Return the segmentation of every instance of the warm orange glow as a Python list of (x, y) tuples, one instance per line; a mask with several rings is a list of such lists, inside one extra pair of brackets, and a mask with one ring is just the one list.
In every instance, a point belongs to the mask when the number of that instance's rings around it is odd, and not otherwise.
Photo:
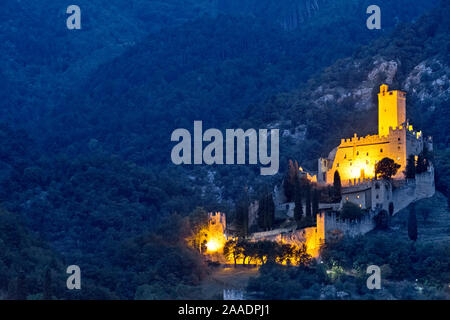
[[(410, 154), (410, 151), (405, 152), (405, 149), (413, 150), (419, 148), (423, 133), (414, 131), (413, 126), (406, 121), (406, 93), (398, 90), (388, 91), (388, 85), (381, 85), (378, 97), (378, 134), (361, 137), (355, 133), (352, 138), (341, 139), (341, 143), (334, 149), (330, 153), (327, 159), (321, 158), (319, 162), (318, 178), (320, 182), (325, 182), (328, 184), (333, 184), (335, 173), (338, 171), (342, 186), (364, 183), (366, 179), (370, 179), (375, 178), (375, 168), (376, 162), (386, 158), (392, 158), (400, 167), (393, 179), (399, 179), (403, 178), (403, 171), (406, 166), (406, 153)], [(408, 137), (416, 138), (407, 143)]]
[(215, 234), (210, 238), (209, 238), (206, 244), (207, 249), (207, 253), (213, 253), (222, 251), (223, 248), (225, 244), (226, 240), (223, 234)]
[(317, 175), (312, 175), (309, 173), (305, 171), (304, 170), (302, 167), (299, 167), (299, 170), (301, 174), (305, 174), (306, 172), (306, 179), (311, 182), (313, 183), (317, 183)]
[(220, 244), (214, 239), (210, 239), (207, 243), (206, 245), (208, 253), (209, 252), (217, 252), (220, 248)]
[[(251, 256), (246, 256), (242, 248), (235, 249), (236, 244), (239, 243), (237, 237), (229, 241), (234, 241), (235, 245), (231, 245), (232, 250), (227, 252), (225, 256), (224, 249), (227, 239), (225, 233), (225, 216), (219, 213), (211, 214), (210, 212), (208, 224), (203, 227), (194, 237), (195, 241), (191, 239), (190, 243), (203, 244), (198, 247), (204, 254), (211, 255), (209, 258), (228, 263), (261, 265), (267, 262), (268, 256), (261, 257), (257, 253), (253, 252)], [(302, 264), (309, 259), (318, 257), (321, 245), (323, 244), (323, 233), (324, 227), (321, 215), (317, 215), (317, 226), (299, 230), (289, 237), (279, 234), (272, 238), (263, 238), (262, 240), (268, 240), (276, 242), (280, 244), (286, 244), (292, 247), (281, 256), (276, 258), (277, 263), (285, 265), (297, 265)], [(247, 241), (255, 242), (260, 241), (251, 239)]]
[(375, 159), (368, 158), (366, 159), (358, 159), (354, 161), (353, 162), (351, 167), (346, 168), (346, 170), (343, 170), (343, 176), (348, 178), (351, 179), (367, 178), (371, 178), (375, 176)]
[(224, 246), (226, 242), (225, 231), (226, 229), (225, 214), (218, 212), (214, 213), (209, 213), (209, 220), (208, 227), (205, 233), (206, 237), (206, 245), (207, 253), (211, 253), (222, 252)]
[(212, 255), (218, 253), (218, 254), (222, 253), (226, 242), (226, 218), (224, 213), (216, 212), (212, 213), (208, 213), (208, 221), (191, 235), (186, 238), (188, 245), (202, 253)]

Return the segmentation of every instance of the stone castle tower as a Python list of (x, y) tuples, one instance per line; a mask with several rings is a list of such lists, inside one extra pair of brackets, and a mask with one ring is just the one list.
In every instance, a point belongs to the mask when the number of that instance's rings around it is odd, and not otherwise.
[(380, 91), (378, 94), (378, 100), (379, 104), (378, 111), (378, 126), (379, 128), (378, 133), (380, 137), (389, 135), (389, 127), (394, 129), (403, 125), (406, 123), (406, 93), (401, 91), (388, 91), (388, 86), (384, 84), (380, 86)]
[(318, 183), (332, 184), (334, 179), (334, 175), (336, 171), (339, 173), (343, 186), (354, 185), (375, 177), (375, 166), (377, 162), (386, 157), (392, 159), (401, 166), (394, 178), (402, 180), (408, 156), (412, 154), (417, 156), (423, 149), (426, 143), (431, 150), (432, 146), (431, 138), (424, 140), (421, 132), (416, 132), (406, 119), (406, 93), (401, 91), (388, 91), (388, 86), (383, 84), (380, 88), (378, 95), (378, 134), (359, 137), (355, 133), (353, 137), (348, 139), (341, 139), (340, 145), (333, 149), (327, 157), (318, 159), (318, 172), (317, 179)]

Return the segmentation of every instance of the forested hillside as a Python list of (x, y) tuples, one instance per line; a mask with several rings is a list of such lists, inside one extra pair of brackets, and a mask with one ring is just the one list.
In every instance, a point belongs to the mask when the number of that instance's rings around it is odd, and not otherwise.
[(0, 12), (0, 26), (3, 31), (0, 35), (0, 51), (2, 58), (0, 62), (0, 79), (11, 84), (0, 89), (0, 98), (3, 92), (9, 92), (8, 99), (1, 101), (0, 118), (19, 123), (26, 121), (39, 121), (42, 113), (54, 106), (67, 91), (84, 79), (87, 74), (101, 64), (109, 61), (134, 45), (149, 33), (165, 28), (178, 25), (202, 15), (211, 13), (212, 7), (209, 0), (175, 0), (153, 1), (138, 0), (118, 1), (96, 0), (80, 0), (75, 3), (81, 8), (82, 30), (73, 31), (66, 28), (66, 9), (72, 2), (64, 0), (47, 0), (33, 1), (3, 0)]
[[(185, 168), (175, 167), (170, 162), (170, 133), (179, 126), (191, 130), (193, 120), (203, 120), (205, 127), (233, 128), (242, 126), (255, 128), (280, 127), (282, 131), (282, 171), (288, 158), (296, 158), (311, 168), (317, 156), (323, 155), (341, 136), (372, 131), (376, 123), (368, 120), (373, 114), (373, 90), (384, 80), (396, 88), (410, 91), (411, 119), (427, 134), (434, 135), (437, 148), (436, 160), (441, 175), (450, 174), (446, 134), (448, 101), (448, 4), (413, 23), (409, 23), (437, 2), (414, 1), (417, 5), (409, 6), (410, 0), (386, 1), (392, 8), (383, 17), (384, 29), (370, 32), (365, 25), (365, 1), (318, 1), (317, 10), (288, 28), (281, 17), (268, 19), (274, 11), (287, 12), (296, 1), (279, 2), (282, 7), (261, 6), (262, 11), (252, 12), (255, 2), (244, 1), (240, 12), (237, 2), (230, 2), (230, 7), (221, 6), (222, 1), (81, 1), (83, 29), (78, 32), (65, 30), (65, 1), (42, 1), (38, 2), (5, 0), (2, 4), (1, 17), (0, 106), (0, 203), (0, 229), (8, 232), (0, 232), (0, 295), (4, 297), (18, 295), (41, 299), (51, 287), (54, 298), (196, 298), (199, 282), (207, 270), (199, 255), (184, 246), (184, 238), (197, 222), (191, 218), (206, 214), (200, 209), (232, 211), (245, 186), (252, 190), (272, 185), (251, 169), (226, 166)], [(57, 289), (66, 265), (78, 263), (87, 279), (86, 289), (76, 296)], [(439, 175), (439, 186), (445, 191), (450, 189)], [(416, 116), (422, 110), (433, 113), (433, 117)], [(53, 276), (51, 282), (46, 275), (48, 269)]]
[[(190, 127), (193, 120), (202, 119), (209, 127), (222, 127), (237, 123), (236, 119), (247, 117), (245, 112), (250, 104), (257, 105), (273, 94), (294, 88), (337, 59), (351, 54), (358, 46), (389, 32), (400, 21), (408, 21), (433, 4), (421, 5), (405, 11), (389, 10), (393, 4), (389, 2), (386, 12), (396, 12), (395, 16), (387, 13), (384, 18), (384, 28), (380, 31), (370, 31), (365, 26), (366, 14), (356, 15), (363, 7), (361, 0), (349, 3), (333, 2), (322, 7), (314, 18), (297, 30), (287, 32), (276, 22), (264, 16), (259, 17), (220, 15), (216, 17), (203, 17), (180, 26), (162, 28), (159, 32), (150, 34), (116, 59), (95, 69), (81, 82), (75, 84), (41, 122), (42, 129), (35, 133), (40, 137), (48, 137), (52, 146), (63, 147), (69, 145), (86, 144), (91, 138), (96, 139), (108, 150), (118, 152), (139, 164), (156, 164), (167, 161), (168, 147), (167, 138), (173, 130), (179, 127)], [(51, 128), (52, 135), (40, 134)]]
[[(308, 25), (320, 26), (323, 31), (333, 32), (331, 33), (357, 28), (365, 23), (366, 17), (364, 13), (367, 7), (375, 3), (369, 0), (344, 1), (322, 0), (280, 0), (276, 1), (266, 0), (217, 0), (217, 11), (239, 16), (251, 16), (261, 18), (275, 22), (281, 26), (286, 30), (308, 30)], [(439, 1), (431, 1), (416, 3), (412, 4), (404, 1), (387, 0), (382, 2), (383, 14), (383, 30), (387, 31), (401, 21), (413, 20), (417, 15), (417, 13), (431, 8), (436, 5)], [(374, 34), (366, 31), (365, 36), (367, 41), (373, 38)], [(360, 35), (357, 33), (348, 39), (350, 42), (356, 40)], [(328, 39), (327, 35), (322, 39)]]

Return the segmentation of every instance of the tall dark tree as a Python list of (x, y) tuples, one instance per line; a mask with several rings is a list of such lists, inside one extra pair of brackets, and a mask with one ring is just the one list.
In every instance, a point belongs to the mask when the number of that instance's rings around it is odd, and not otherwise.
[(303, 212), (302, 202), (301, 189), (299, 181), (297, 181), (296, 186), (294, 201), (295, 205), (294, 212), (294, 218), (297, 224), (297, 226), (300, 226), (301, 220), (302, 220)]
[(308, 223), (311, 223), (312, 212), (312, 204), (311, 185), (309, 184), (307, 184), (305, 190), (305, 215), (308, 221)]
[(261, 199), (260, 200), (258, 214), (258, 224), (261, 228), (265, 230), (269, 230), (273, 228), (273, 226), (275, 218), (275, 206), (273, 200), (272, 194), (269, 192), (265, 192)]
[(418, 238), (417, 221), (415, 209), (415, 204), (413, 204), (409, 213), (408, 222), (408, 235), (411, 240), (415, 242), (417, 239)]
[(408, 157), (405, 171), (405, 175), (406, 179), (413, 179), (415, 178), (416, 170), (416, 165), (415, 156), (412, 154)]
[(395, 203), (391, 202), (390, 201), (388, 209), (389, 211), (389, 215), (392, 216), (393, 216), (394, 210), (394, 204)]
[(341, 180), (339, 172), (336, 170), (334, 174), (333, 187), (333, 191), (334, 195), (333, 196), (335, 201), (337, 202), (341, 201), (342, 196), (341, 193), (342, 186), (341, 185)]
[(375, 165), (375, 173), (376, 177), (380, 176), (383, 179), (389, 180), (394, 176), (395, 176), (398, 170), (401, 166), (398, 164), (393, 161), (395, 160), (385, 157)]
[(297, 161), (295, 161), (289, 160), (288, 166), (288, 170), (284, 179), (283, 184), (284, 192), (288, 202), (292, 201), (294, 197), (295, 193), (295, 187), (298, 179), (299, 173), (299, 169)]
[(319, 212), (319, 200), (320, 195), (318, 190), (314, 188), (313, 190), (312, 201), (312, 208), (313, 220), (315, 220), (316, 216)]
[(267, 227), (270, 231), (273, 228), (275, 220), (275, 205), (273, 199), (273, 197), (271, 193), (268, 193), (267, 196), (267, 208), (268, 206), (267, 213)]

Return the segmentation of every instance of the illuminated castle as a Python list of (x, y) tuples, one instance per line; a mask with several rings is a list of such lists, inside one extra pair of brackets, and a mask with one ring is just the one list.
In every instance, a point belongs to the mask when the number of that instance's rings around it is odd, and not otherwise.
[[(412, 154), (416, 156), (423, 150), (424, 144), (424, 140), (421, 132), (416, 132), (406, 119), (406, 93), (401, 91), (388, 91), (388, 85), (381, 85), (378, 95), (378, 134), (364, 137), (358, 137), (355, 132), (354, 137), (347, 139), (342, 139), (340, 145), (332, 150), (327, 158), (320, 158), (318, 162), (318, 170), (317, 181), (320, 183), (332, 184), (335, 172), (338, 171), (340, 176), (342, 185), (347, 186), (362, 183), (370, 179), (375, 177), (375, 166), (377, 162), (386, 157), (393, 159), (397, 164), (402, 165), (393, 179), (402, 179), (408, 156)], [(427, 142), (431, 150), (431, 137)]]
[[(383, 217), (384, 213), (394, 215), (416, 201), (433, 196), (435, 192), (434, 169), (433, 164), (429, 162), (426, 171), (415, 174), (415, 178), (407, 180), (403, 177), (409, 155), (417, 156), (427, 147), (430, 152), (433, 148), (431, 137), (425, 140), (421, 132), (416, 132), (406, 119), (406, 93), (401, 91), (388, 91), (388, 85), (381, 85), (378, 95), (378, 134), (359, 137), (355, 134), (351, 139), (342, 139), (340, 145), (333, 149), (327, 158), (320, 158), (318, 162), (318, 175), (312, 175), (299, 166), (299, 175), (315, 184), (322, 185), (333, 184), (335, 172), (339, 173), (342, 186), (340, 202), (318, 202), (318, 212), (316, 212), (316, 225), (299, 229), (294, 217), (295, 202), (286, 202), (282, 183), (280, 190), (276, 187), (274, 193), (275, 215), (277, 219), (285, 221), (276, 229), (251, 233), (247, 238), (251, 241), (267, 240), (299, 246), (305, 245), (307, 253), (314, 257), (319, 257), (322, 245), (328, 241), (333, 241), (344, 235), (354, 236), (367, 233), (376, 227), (375, 217)], [(227, 239), (225, 217), (220, 213), (209, 214), (209, 227), (205, 233), (207, 253), (221, 252)], [(375, 176), (375, 164), (384, 158), (390, 158), (401, 166), (393, 178), (401, 181), (377, 180)], [(351, 202), (364, 210), (361, 219), (343, 219), (339, 214), (346, 202)], [(258, 200), (249, 206), (249, 225), (255, 224), (259, 205)], [(306, 202), (302, 212), (306, 212)]]

